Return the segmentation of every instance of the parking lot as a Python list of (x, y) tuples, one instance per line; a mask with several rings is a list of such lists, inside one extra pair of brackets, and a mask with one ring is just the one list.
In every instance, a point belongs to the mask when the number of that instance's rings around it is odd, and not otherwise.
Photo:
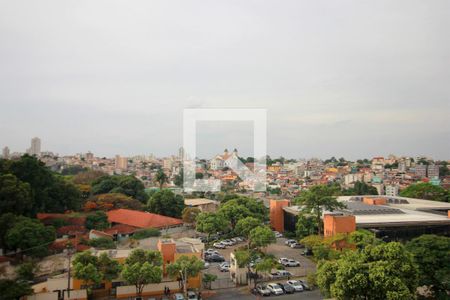
[[(272, 244), (267, 247), (267, 253), (273, 254), (278, 258), (284, 257), (296, 260), (300, 262), (300, 267), (286, 267), (286, 269), (293, 274), (293, 277), (302, 277), (306, 276), (309, 272), (314, 272), (316, 268), (315, 264), (309, 259), (300, 254), (304, 249), (298, 249), (291, 248), (285, 245), (286, 238), (278, 238), (276, 243)], [(220, 263), (210, 263), (210, 267), (204, 272), (217, 275), (219, 279), (224, 278), (229, 278), (229, 272), (220, 272), (218, 267)], [(242, 247), (246, 243), (239, 243), (236, 245), (232, 246), (225, 249), (216, 249), (223, 257), (224, 255), (225, 260), (229, 262), (230, 254), (233, 251), (237, 248)]]

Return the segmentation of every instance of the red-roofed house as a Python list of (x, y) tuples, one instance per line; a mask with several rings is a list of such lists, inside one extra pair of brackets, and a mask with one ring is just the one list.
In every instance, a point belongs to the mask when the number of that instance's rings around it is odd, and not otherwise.
[(119, 224), (123, 224), (131, 226), (138, 228), (161, 228), (174, 227), (183, 225), (183, 220), (151, 213), (133, 210), (125, 209), (118, 209), (107, 212), (108, 217), (108, 221), (113, 225)]

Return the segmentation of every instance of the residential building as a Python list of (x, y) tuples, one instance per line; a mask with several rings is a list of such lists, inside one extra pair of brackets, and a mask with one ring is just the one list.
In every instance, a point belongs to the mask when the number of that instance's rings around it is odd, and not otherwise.
[(118, 170), (126, 171), (128, 168), (128, 159), (125, 157), (121, 157), (120, 155), (116, 155), (115, 158), (115, 169)]
[(10, 151), (9, 147), (5, 146), (2, 151), (2, 158), (5, 159), (9, 159), (10, 155)]
[(419, 164), (415, 166), (415, 176), (419, 178), (423, 178), (427, 177), (427, 166), (423, 164)]
[(37, 137), (35, 137), (31, 139), (31, 145), (29, 149), (27, 149), (27, 153), (30, 155), (32, 155), (39, 156), (41, 153), (41, 140)]
[(397, 185), (387, 185), (385, 188), (385, 194), (388, 196), (398, 196), (399, 190), (399, 186)]
[(439, 165), (431, 164), (427, 166), (427, 177), (431, 179), (435, 178), (439, 178)]
[(214, 212), (218, 209), (219, 205), (219, 202), (217, 201), (212, 200), (204, 198), (198, 198), (194, 199), (185, 199), (184, 202), (185, 206), (190, 207), (195, 207), (200, 209), (200, 211), (205, 212)]

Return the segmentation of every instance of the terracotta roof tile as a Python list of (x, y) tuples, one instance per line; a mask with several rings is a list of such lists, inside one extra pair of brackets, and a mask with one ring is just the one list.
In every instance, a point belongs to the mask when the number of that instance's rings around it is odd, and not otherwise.
[(118, 209), (107, 212), (108, 218), (109, 223), (116, 223), (128, 225), (139, 228), (162, 228), (168, 226), (175, 226), (184, 224), (182, 220), (152, 213), (133, 210), (125, 209)]

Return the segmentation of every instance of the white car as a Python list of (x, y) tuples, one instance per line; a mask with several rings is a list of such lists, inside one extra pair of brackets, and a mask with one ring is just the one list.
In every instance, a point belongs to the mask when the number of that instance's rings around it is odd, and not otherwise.
[(221, 263), (218, 267), (221, 272), (228, 272), (230, 268), (230, 266), (228, 262), (225, 262)]
[(190, 300), (198, 300), (198, 298), (195, 292), (191, 291), (188, 291), (187, 294), (187, 299)]
[(277, 231), (274, 231), (275, 236), (276, 238), (280, 238), (284, 236), (279, 232)]
[(283, 264), (289, 260), (288, 258), (282, 257), (283, 258), (279, 258), (278, 263)]
[(292, 286), (295, 290), (296, 292), (300, 292), (304, 290), (303, 286), (301, 282), (297, 280), (288, 280), (287, 283)]
[(292, 259), (288, 259), (286, 260), (285, 260), (281, 262), (280, 262), (283, 266), (288, 267), (298, 267), (300, 266), (300, 262), (297, 261)]
[(271, 293), (275, 295), (280, 295), (284, 294), (284, 292), (283, 290), (278, 284), (274, 283), (271, 283), (267, 284), (267, 289), (270, 290)]
[(173, 297), (174, 300), (185, 300), (184, 295), (181, 293), (175, 293)]
[(225, 249), (226, 247), (226, 245), (221, 242), (217, 242), (213, 244), (214, 247), (218, 249)]
[(280, 270), (275, 271), (277, 272), (273, 272), (269, 275), (273, 278), (279, 278), (288, 277), (292, 276), (292, 273), (288, 272), (290, 271)]
[(290, 239), (289, 239), (285, 241), (285, 245), (291, 246), (290, 245), (290, 244), (295, 243), (296, 243), (296, 240)]
[(223, 240), (221, 243), (227, 246), (231, 246), (235, 245), (235, 242), (232, 241), (227, 239), (228, 240)]

